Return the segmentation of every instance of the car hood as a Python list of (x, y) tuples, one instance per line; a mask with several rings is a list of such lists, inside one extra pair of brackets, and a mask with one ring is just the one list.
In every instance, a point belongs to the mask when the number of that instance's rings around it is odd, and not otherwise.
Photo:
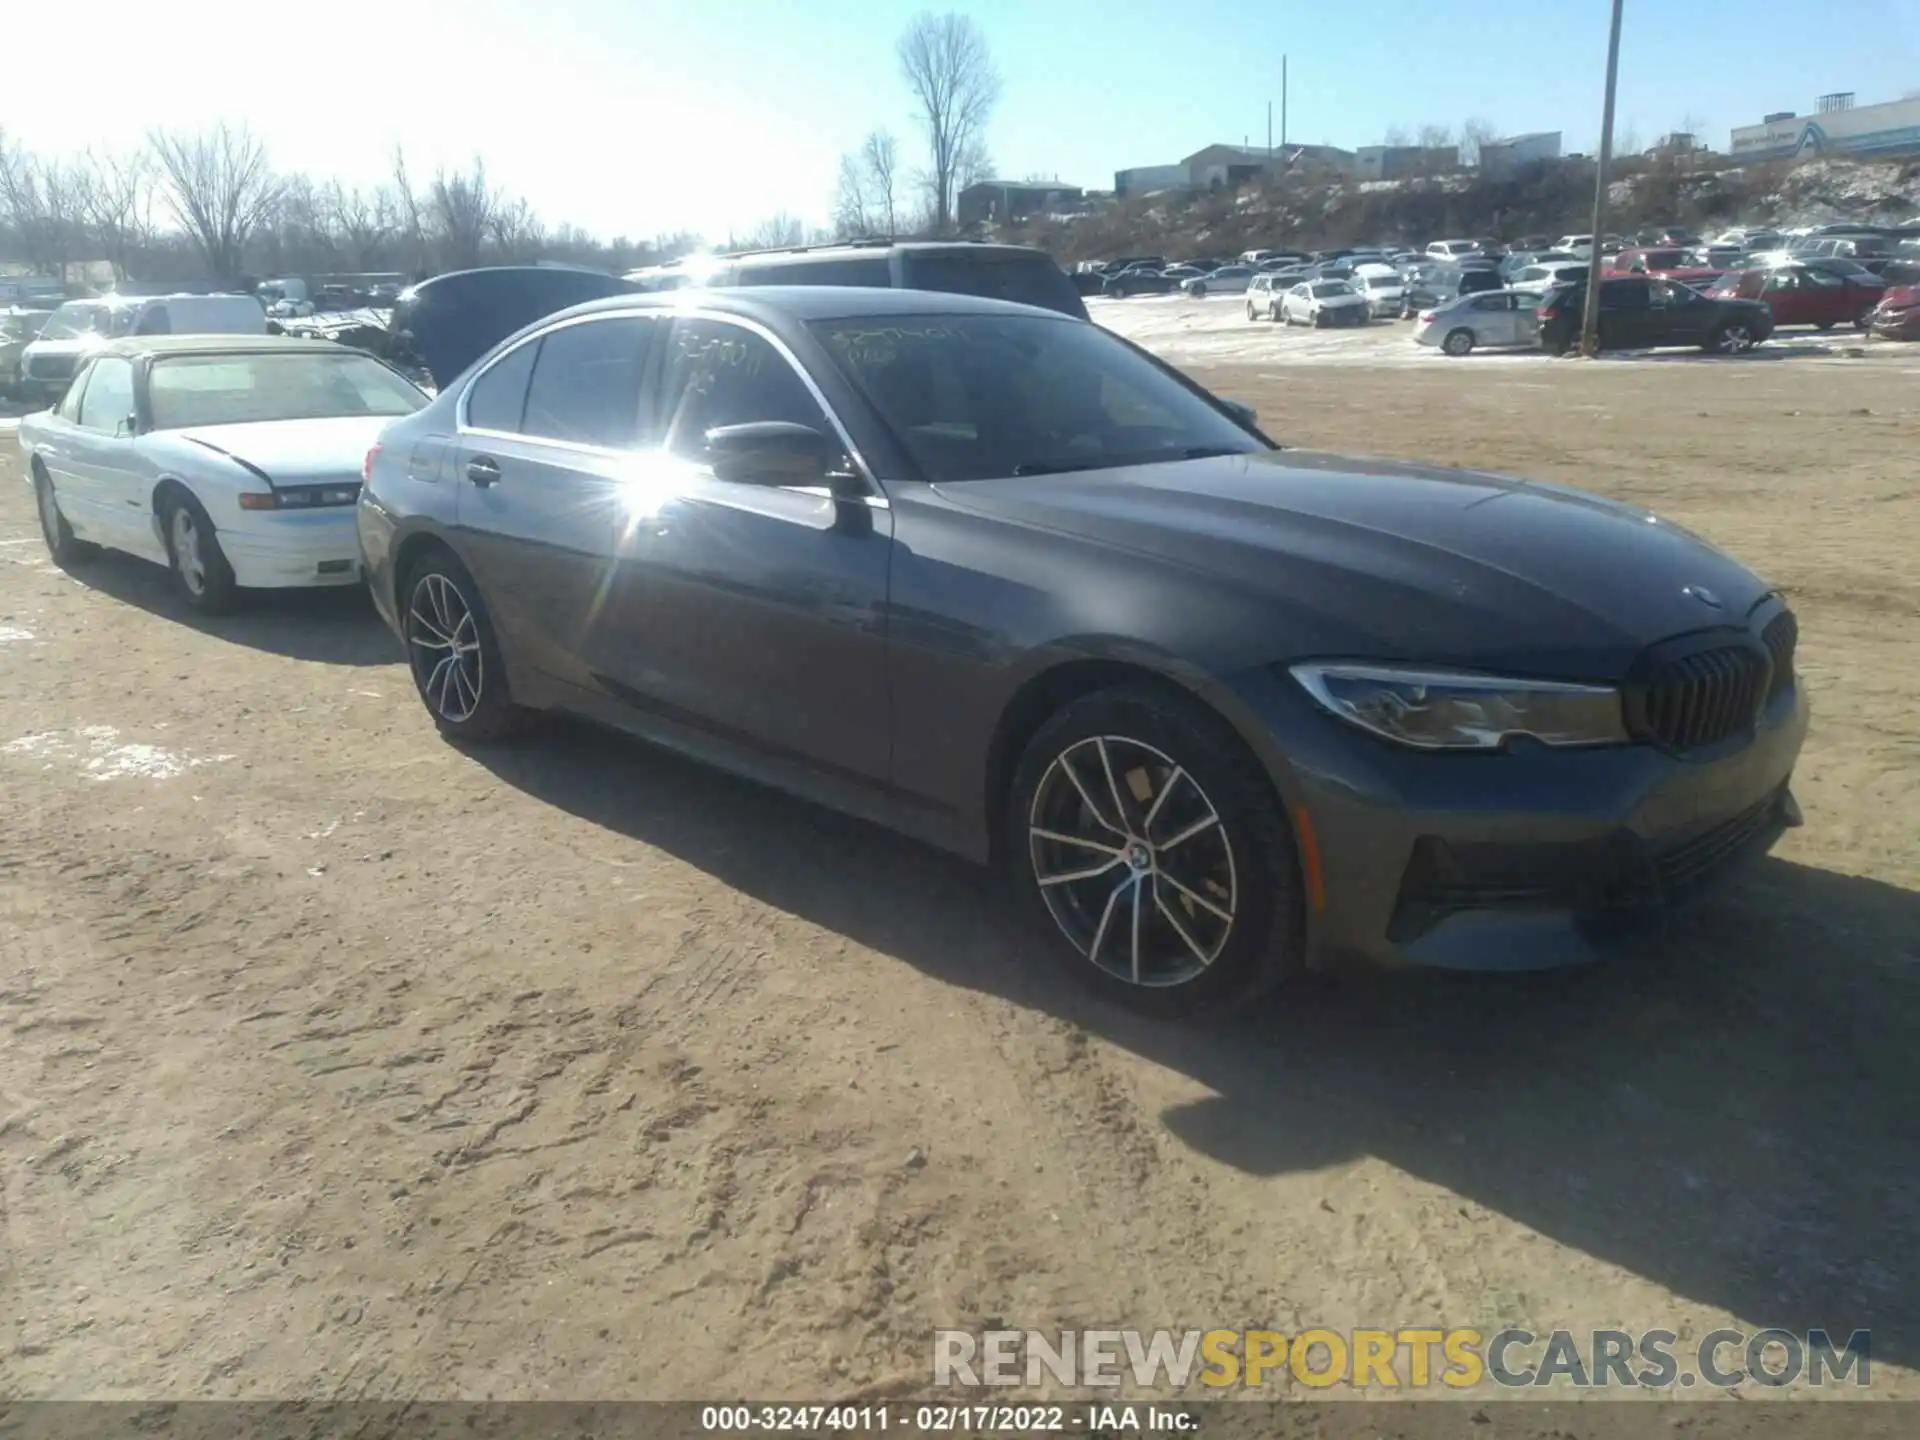
[[(1111, 470), (936, 486), (945, 499), (961, 507), (1184, 568), (1272, 603), (1278, 628), (1295, 627), (1291, 653), (1349, 654), (1603, 678), (1619, 675), (1644, 645), (1671, 636), (1740, 621), (1770, 590), (1755, 574), (1696, 537), (1646, 512), (1565, 487), (1454, 469), (1294, 450)], [(1689, 591), (1690, 586), (1719, 600), (1718, 609)]]
[(39, 338), (27, 343), (23, 355), (32, 357), (86, 354), (107, 344), (109, 338), (93, 331), (79, 336), (53, 339)]
[(392, 417), (340, 417), (259, 422), (196, 427), (154, 433), (148, 438), (157, 445), (186, 454), (212, 452), (230, 458), (276, 485), (289, 486), (359, 479), (367, 452)]

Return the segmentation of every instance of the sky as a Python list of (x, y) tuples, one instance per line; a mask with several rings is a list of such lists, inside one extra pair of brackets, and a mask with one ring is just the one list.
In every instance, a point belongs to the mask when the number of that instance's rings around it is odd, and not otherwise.
[[(882, 0), (335, 0), (321, 7), (266, 7), (223, 0), (97, 0), (83, 61), (9, 65), (0, 122), (14, 143), (50, 154), (135, 146), (152, 126), (191, 130), (222, 118), (249, 126), (277, 166), (367, 187), (384, 180), (395, 143), (417, 179), (482, 158), (492, 180), (528, 201), (551, 224), (569, 220), (604, 238), (693, 230), (719, 241), (779, 212), (825, 222), (840, 156), (876, 127), (894, 132), (911, 164), (923, 149), (893, 44), (921, 4)], [(1348, 147), (1380, 141), (1389, 129), (1484, 119), (1501, 135), (1560, 129), (1568, 152), (1594, 149), (1602, 111), (1609, 0), (1374, 0), (1352, 7), (1267, 0), (1188, 0), (1176, 6), (1114, 4), (1114, 0), (976, 0), (956, 5), (982, 28), (1005, 85), (986, 137), (999, 175), (1109, 188), (1115, 169), (1172, 162), (1213, 142), (1265, 144), (1270, 102), (1279, 139), (1281, 55), (1288, 56), (1287, 139)], [(1920, 0), (1625, 0), (1616, 135), (1648, 144), (1692, 118), (1712, 148), (1726, 150), (1729, 130), (1775, 110), (1811, 111), (1819, 94), (1852, 89), (1861, 106), (1920, 92)]]

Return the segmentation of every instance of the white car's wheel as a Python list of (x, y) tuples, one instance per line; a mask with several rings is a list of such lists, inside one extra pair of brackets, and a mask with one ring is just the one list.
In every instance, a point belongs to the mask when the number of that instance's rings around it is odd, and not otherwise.
[(164, 496), (161, 505), (161, 517), (175, 587), (191, 607), (204, 613), (217, 614), (232, 609), (238, 598), (235, 576), (220, 546), (212, 522), (199, 502), (181, 489)]

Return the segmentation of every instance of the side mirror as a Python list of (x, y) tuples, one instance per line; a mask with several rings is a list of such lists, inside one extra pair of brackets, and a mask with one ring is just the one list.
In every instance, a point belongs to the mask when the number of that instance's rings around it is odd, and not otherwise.
[(839, 447), (817, 429), (789, 421), (761, 421), (718, 427), (705, 432), (709, 461), (715, 478), (729, 482), (775, 486), (819, 486), (827, 483)]
[(137, 433), (138, 420), (136, 415), (130, 414), (117, 422), (114, 433), (116, 438), (124, 438), (129, 437)]
[(1254, 407), (1239, 401), (1218, 397), (1221, 405), (1228, 410), (1239, 423), (1250, 428), (1257, 426), (1258, 416)]

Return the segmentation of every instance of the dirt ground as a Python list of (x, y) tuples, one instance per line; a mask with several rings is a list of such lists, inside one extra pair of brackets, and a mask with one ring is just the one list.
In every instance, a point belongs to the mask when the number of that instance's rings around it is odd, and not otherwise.
[(389, 638), (357, 595), (283, 596), (216, 623), (184, 614), (154, 569), (110, 556), (67, 576), (46, 562), (9, 434), (0, 472), (0, 1191), (0, 1393), (15, 1397), (862, 1397), (922, 1388), (935, 1326), (1457, 1326), (1873, 1329), (1874, 1390), (1920, 1396), (1920, 993), (1920, 417), (1909, 363), (1870, 357), (1201, 370), (1288, 441), (1561, 478), (1648, 505), (1735, 551), (1791, 594), (1816, 721), (1796, 782), (1807, 822), (1737, 889), (1664, 942), (1602, 969), (1542, 978), (1343, 976), (1225, 1021), (1161, 1027), (1100, 1008), (1051, 975), (978, 872), (858, 824), (569, 724), (497, 753), (463, 753), (436, 739)]

